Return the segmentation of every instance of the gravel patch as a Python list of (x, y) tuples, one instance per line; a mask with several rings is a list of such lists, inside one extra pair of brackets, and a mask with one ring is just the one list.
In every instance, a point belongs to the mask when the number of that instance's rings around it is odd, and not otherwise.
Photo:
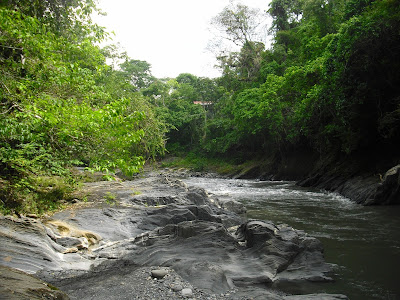
[[(148, 300), (153, 299), (161, 300), (166, 299), (219, 300), (226, 299), (235, 299), (240, 300), (255, 299), (242, 296), (236, 295), (237, 290), (234, 289), (223, 294), (212, 294), (192, 286), (189, 282), (185, 280), (172, 269), (165, 267), (140, 267), (128, 273), (120, 274), (98, 274), (89, 278), (79, 278), (79, 275), (75, 280), (71, 280), (64, 286), (59, 286), (59, 288), (68, 294), (71, 300), (78, 299), (93, 299), (100, 300), (117, 299), (121, 300), (128, 299), (144, 299)], [(162, 279), (158, 279), (152, 276), (152, 272), (161, 270), (164, 270), (168, 272)]]

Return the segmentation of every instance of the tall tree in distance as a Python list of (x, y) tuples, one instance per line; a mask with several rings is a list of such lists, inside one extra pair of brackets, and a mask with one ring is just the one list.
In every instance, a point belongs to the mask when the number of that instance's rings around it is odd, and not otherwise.
[(138, 90), (146, 88), (155, 80), (151, 73), (151, 66), (148, 62), (139, 60), (130, 59), (126, 59), (120, 66), (123, 74), (126, 80), (132, 84)]
[[(217, 31), (221, 41), (228, 41), (229, 44), (233, 46), (240, 51), (231, 52), (229, 48), (225, 50), (222, 42), (218, 43), (219, 47), (217, 57), (220, 69), (223, 71), (224, 76), (239, 77), (238, 79), (244, 81), (249, 81), (256, 78), (261, 65), (262, 58), (262, 53), (265, 49), (264, 43), (266, 39), (265, 28), (266, 15), (262, 13), (259, 9), (249, 7), (245, 5), (231, 1), (229, 5), (224, 8), (219, 14), (212, 19), (211, 24)], [(232, 82), (236, 79), (231, 78)]]
[(273, 19), (272, 27), (271, 28), (273, 32), (285, 31), (290, 29), (296, 26), (299, 22), (303, 13), (303, 0), (272, 0), (268, 12)]
[(227, 40), (233, 43), (237, 46), (241, 47), (248, 42), (260, 41), (262, 38), (259, 30), (264, 21), (262, 14), (259, 9), (251, 8), (245, 5), (239, 3), (235, 5), (233, 1), (231, 1), (229, 6), (227, 6), (216, 16), (212, 19), (211, 23), (220, 33), (222, 38)]

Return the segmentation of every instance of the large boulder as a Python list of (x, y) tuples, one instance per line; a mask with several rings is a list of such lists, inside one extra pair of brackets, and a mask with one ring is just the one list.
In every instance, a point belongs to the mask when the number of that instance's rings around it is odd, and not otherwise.
[(287, 282), (312, 281), (329, 281), (333, 280), (329, 276), (332, 270), (331, 266), (325, 262), (323, 255), (323, 247), (320, 241), (312, 237), (309, 237), (305, 232), (293, 229), (292, 227), (285, 225), (279, 225), (277, 226), (270, 222), (257, 220), (250, 220), (239, 227), (236, 233), (237, 238), (247, 246), (245, 253), (251, 256), (255, 256), (265, 265), (264, 269), (274, 275), (271, 279), (274, 285), (280, 285)]

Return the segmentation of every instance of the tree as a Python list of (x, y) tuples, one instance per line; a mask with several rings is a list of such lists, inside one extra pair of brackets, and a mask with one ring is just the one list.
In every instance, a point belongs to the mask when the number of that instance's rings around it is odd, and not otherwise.
[[(178, 150), (191, 148), (199, 144), (204, 131), (205, 112), (200, 105), (194, 104), (194, 101), (199, 100), (199, 95), (194, 86), (187, 83), (179, 83), (176, 81), (169, 83), (174, 85), (166, 103), (167, 111), (161, 110), (162, 116), (170, 129), (167, 135), (168, 141), (167, 148), (175, 144), (175, 148), (178, 144)], [(193, 75), (189, 76), (184, 75), (179, 78), (195, 78)]]
[(223, 77), (231, 78), (225, 82), (235, 82), (235, 76), (238, 80), (251, 81), (258, 77), (258, 73), (261, 66), (262, 54), (265, 49), (265, 45), (261, 42), (266, 38), (262, 36), (262, 24), (265, 22), (259, 9), (253, 9), (241, 4), (234, 4), (232, 1), (229, 6), (225, 7), (221, 13), (214, 17), (211, 24), (218, 29), (223, 38), (231, 42), (236, 46), (240, 47), (240, 51), (227, 53), (224, 49), (218, 54), (217, 59), (219, 62), (219, 67), (223, 72)]
[(21, 13), (24, 15), (32, 17), (38, 20), (41, 24), (45, 24), (50, 28), (53, 33), (69, 38), (72, 43), (73, 39), (76, 43), (80, 43), (83, 39), (88, 38), (99, 41), (101, 39), (105, 38), (107, 34), (103, 28), (97, 25), (92, 23), (91, 16), (93, 12), (101, 13), (97, 8), (95, 4), (95, 0), (37, 0), (33, 1), (27, 0), (6, 0), (1, 2), (0, 7), (5, 7)]
[(222, 12), (212, 19), (211, 24), (219, 31), (223, 38), (233, 43), (237, 46), (241, 47), (247, 43), (262, 40), (264, 39), (260, 35), (260, 26), (264, 23), (259, 9), (254, 9), (241, 4), (234, 5), (232, 1), (229, 6), (225, 7)]
[[(0, 9), (0, 198), (0, 210), (7, 210), (37, 212), (56, 207), (63, 194), (52, 195), (50, 190), (59, 190), (54, 186), (50, 189), (43, 187), (43, 182), (54, 182), (54, 177), (58, 176), (57, 182), (68, 186), (67, 182), (73, 182), (70, 167), (82, 165), (94, 169), (108, 172), (118, 168), (127, 174), (138, 172), (146, 159), (164, 151), (164, 125), (154, 117), (154, 109), (143, 95), (134, 91), (138, 86), (132, 86), (131, 79), (124, 81), (123, 71), (117, 71), (106, 64), (105, 52), (92, 42), (101, 40), (90, 23), (64, 23), (63, 32), (48, 24), (46, 18), (52, 18), (53, 14), (38, 17), (25, 14), (19, 7), (3, 5)], [(143, 68), (138, 71), (132, 67), (138, 60), (125, 66), (126, 71), (137, 71), (141, 77), (147, 78), (149, 65), (144, 63), (138, 65)], [(71, 19), (80, 20), (78, 10), (67, 11)], [(40, 3), (33, 1), (33, 13)], [(78, 24), (82, 30), (74, 30)]]
[(123, 75), (129, 83), (136, 87), (136, 90), (140, 90), (148, 87), (155, 79), (151, 74), (151, 66), (148, 62), (139, 60), (127, 59), (122, 63), (120, 65)]
[(151, 83), (148, 87), (142, 90), (141, 91), (143, 95), (147, 96), (152, 98), (154, 102), (152, 103), (157, 106), (161, 106), (159, 105), (165, 106), (165, 101), (168, 97), (169, 96), (170, 86), (166, 83), (158, 79), (157, 79)]
[(193, 87), (195, 87), (197, 83), (198, 79), (197, 77), (191, 74), (187, 73), (180, 73), (176, 79), (176, 81), (180, 84), (187, 84)]
[(248, 81), (256, 81), (258, 76), (261, 65), (263, 52), (266, 46), (262, 43), (252, 42), (247, 42), (242, 48), (238, 60), (238, 66), (237, 71), (241, 78)]
[(270, 3), (270, 7), (268, 12), (273, 19), (273, 21), (271, 29), (276, 32), (289, 30), (295, 27), (299, 22), (301, 18), (303, 11), (303, 0), (272, 0)]

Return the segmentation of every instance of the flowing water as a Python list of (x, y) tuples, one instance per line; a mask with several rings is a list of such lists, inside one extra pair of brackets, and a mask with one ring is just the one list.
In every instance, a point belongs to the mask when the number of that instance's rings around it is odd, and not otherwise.
[(215, 195), (221, 199), (234, 199), (244, 204), (248, 208), (247, 217), (273, 221), (277, 224), (284, 223), (298, 229), (304, 230), (309, 234), (320, 239), (324, 245), (326, 261), (335, 265), (334, 282), (296, 286), (285, 290), (290, 293), (302, 294), (309, 293), (341, 293), (346, 295), (352, 300), (363, 299), (400, 299), (400, 206), (363, 207), (337, 194), (298, 187), (292, 182), (278, 182), (247, 180), (199, 178), (195, 177), (183, 180), (188, 184), (205, 188), (208, 192)]

